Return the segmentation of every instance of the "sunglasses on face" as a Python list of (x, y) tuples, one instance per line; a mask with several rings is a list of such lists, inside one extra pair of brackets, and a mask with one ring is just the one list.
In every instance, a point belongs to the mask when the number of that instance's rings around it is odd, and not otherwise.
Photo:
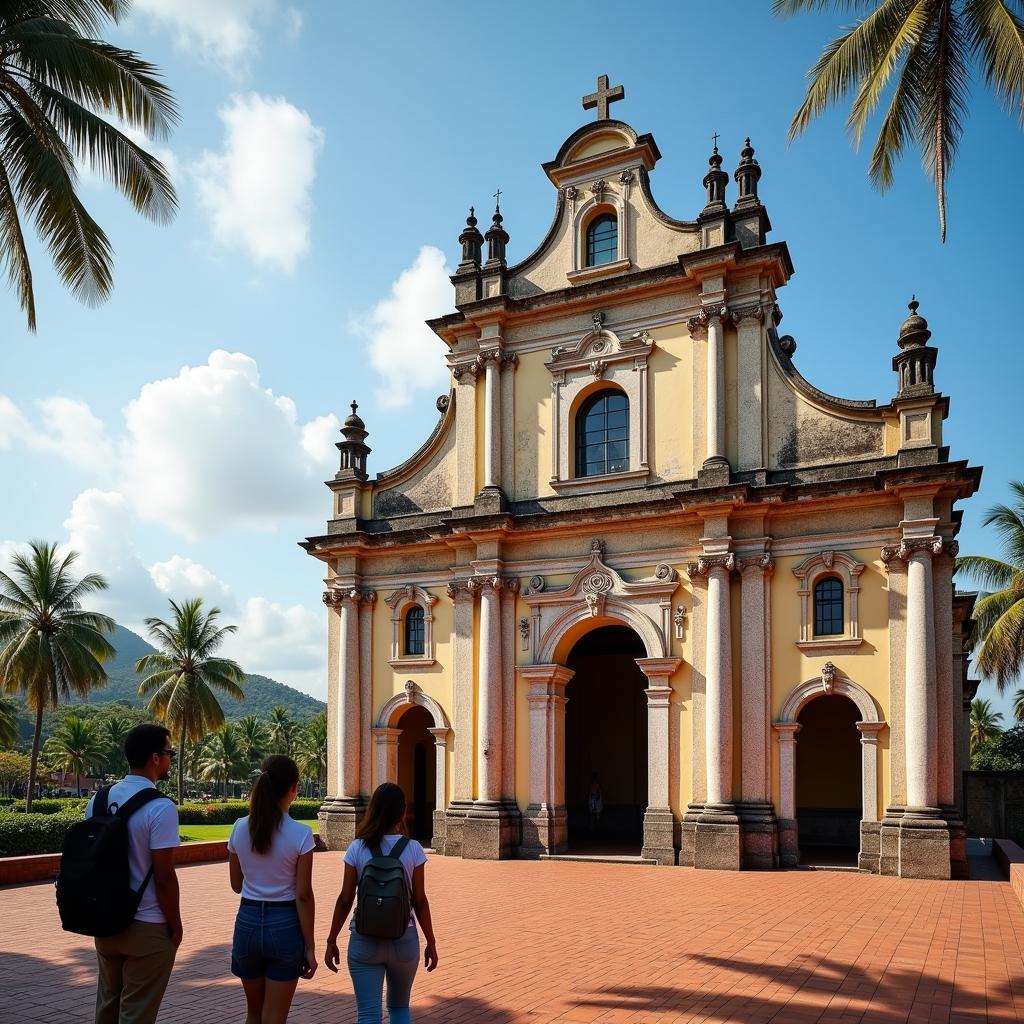
[(162, 755), (166, 756), (173, 761), (175, 759), (177, 752), (173, 749), (165, 749), (161, 751)]

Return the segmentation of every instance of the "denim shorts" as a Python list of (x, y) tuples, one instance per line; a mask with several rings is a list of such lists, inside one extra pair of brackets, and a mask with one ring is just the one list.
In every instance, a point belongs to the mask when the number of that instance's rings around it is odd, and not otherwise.
[(276, 981), (291, 981), (299, 978), (304, 971), (305, 959), (305, 945), (295, 904), (283, 904), (263, 903), (258, 905), (242, 904), (239, 909), (234, 929), (231, 964), (232, 973), (243, 980), (265, 978)]

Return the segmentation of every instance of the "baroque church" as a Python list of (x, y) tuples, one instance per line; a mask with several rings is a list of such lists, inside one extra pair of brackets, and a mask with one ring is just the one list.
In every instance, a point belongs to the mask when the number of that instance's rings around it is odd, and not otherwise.
[(952, 459), (941, 435), (949, 400), (934, 387), (937, 348), (915, 300), (902, 324), (893, 316), (892, 398), (884, 404), (827, 395), (800, 375), (778, 295), (795, 271), (786, 242), (768, 239), (771, 225), (759, 192), (761, 171), (748, 138), (730, 178), (716, 144), (705, 177), (706, 203), (692, 221), (662, 211), (651, 190), (659, 146), (608, 111), (625, 93), (602, 76), (582, 105), (597, 112), (542, 165), (555, 193), (552, 225), (529, 257), (509, 267), (501, 210), (482, 235), (472, 211), (460, 236), (461, 260), (453, 276), (453, 312), (429, 322), (452, 375), (432, 434), (403, 464), (370, 476), (366, 426), (353, 407), (344, 424), (326, 531), (302, 545), (326, 566), (329, 682), (329, 795), (320, 812), (321, 832), (332, 849), (346, 846), (376, 785), (396, 781), (408, 793), (410, 831), (443, 856), (478, 858), (592, 856), (731, 870), (825, 862), (905, 877), (960, 878), (967, 872), (959, 779), (967, 757), (965, 645), (973, 599), (954, 593), (952, 574), (963, 500), (977, 490), (981, 470)]

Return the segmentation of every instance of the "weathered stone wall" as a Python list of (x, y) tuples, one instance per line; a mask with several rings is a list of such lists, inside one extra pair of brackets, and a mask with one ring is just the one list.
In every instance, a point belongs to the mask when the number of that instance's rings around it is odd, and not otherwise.
[(975, 837), (998, 837), (1011, 839), (1019, 844), (1024, 844), (1024, 771), (965, 771), (963, 775), (964, 785), (964, 818), (968, 835)]

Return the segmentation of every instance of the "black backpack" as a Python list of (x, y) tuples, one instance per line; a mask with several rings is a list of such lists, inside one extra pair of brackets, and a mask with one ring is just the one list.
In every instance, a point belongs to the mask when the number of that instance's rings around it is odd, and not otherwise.
[(128, 820), (134, 812), (154, 799), (172, 799), (155, 788), (147, 788), (135, 794), (113, 813), (108, 812), (108, 799), (112, 786), (106, 786), (95, 795), (92, 816), (74, 824), (65, 835), (60, 869), (56, 882), (56, 899), (63, 930), (80, 934), (102, 937), (120, 933), (132, 924), (143, 893), (153, 874), (152, 866), (137, 892), (131, 888), (129, 861), (130, 846)]
[(364, 867), (357, 886), (358, 898), (355, 915), (355, 930), (361, 935), (378, 939), (391, 940), (403, 937), (409, 925), (410, 909), (410, 897), (405, 870), (399, 858), (409, 843), (408, 837), (401, 837), (387, 855), (383, 855), (380, 846), (371, 849), (371, 859)]

